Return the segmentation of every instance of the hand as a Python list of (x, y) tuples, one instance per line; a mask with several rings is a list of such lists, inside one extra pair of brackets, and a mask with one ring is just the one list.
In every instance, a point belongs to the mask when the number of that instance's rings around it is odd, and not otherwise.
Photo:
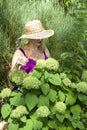
[(4, 121), (0, 122), (0, 130), (2, 130), (7, 129), (8, 125), (8, 123)]
[(27, 65), (25, 64), (29, 61), (28, 60), (26, 57), (22, 56), (20, 57), (19, 57), (16, 63), (16, 65), (21, 65), (22, 66)]

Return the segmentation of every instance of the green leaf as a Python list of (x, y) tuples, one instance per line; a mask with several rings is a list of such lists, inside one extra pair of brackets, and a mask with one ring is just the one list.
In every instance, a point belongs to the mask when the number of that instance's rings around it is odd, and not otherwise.
[(43, 123), (42, 122), (35, 119), (28, 119), (26, 123), (26, 127), (25, 125), (24, 130), (41, 130), (43, 125)]
[(45, 96), (46, 95), (47, 95), (50, 90), (50, 88), (49, 84), (45, 83), (46, 84), (42, 84), (41, 86), (41, 90)]
[(49, 121), (48, 124), (49, 128), (54, 129), (56, 130), (58, 127), (55, 121), (53, 120), (51, 121)]
[(33, 123), (32, 119), (28, 119), (26, 123), (26, 127), (25, 125), (24, 130), (33, 130)]
[(10, 117), (9, 119), (8, 117), (8, 123), (12, 123), (13, 121), (14, 120)]
[(65, 101), (65, 95), (61, 90), (59, 91), (58, 92), (59, 100), (63, 102)]
[(70, 121), (72, 121), (72, 118), (70, 114), (65, 114), (65, 118), (69, 120)]
[(72, 119), (78, 121), (76, 120), (80, 120), (80, 116), (77, 112), (77, 114), (73, 114)]
[(45, 106), (49, 107), (49, 101), (47, 97), (43, 95), (40, 95), (39, 98), (38, 108), (40, 106)]
[(76, 128), (77, 128), (77, 122), (71, 121), (73, 122), (71, 122), (73, 127)]
[(61, 85), (61, 79), (59, 75), (60, 74), (50, 74), (49, 79), (48, 77), (48, 81), (52, 84), (56, 86)]
[(40, 79), (41, 83), (44, 84), (45, 83), (45, 79), (43, 74)]
[(60, 125), (58, 130), (66, 130), (66, 127), (62, 125), (61, 127)]
[(57, 92), (55, 90), (51, 89), (50, 90), (50, 91), (47, 96), (48, 98), (51, 102), (55, 102), (57, 97)]
[(64, 60), (67, 58), (72, 58), (74, 54), (70, 52), (65, 52), (61, 54), (61, 58)]
[(17, 129), (19, 130), (24, 130), (23, 126), (22, 128)]
[(33, 76), (37, 77), (39, 79), (41, 77), (42, 73), (36, 70), (35, 70), (30, 74)]
[(1, 108), (1, 112), (2, 116), (4, 119), (8, 117), (10, 115), (11, 111), (11, 106), (8, 104), (4, 104)]
[(30, 93), (26, 95), (26, 97), (25, 101), (27, 106), (30, 111), (38, 104), (38, 100), (37, 96), (31, 93)]
[(80, 121), (74, 122), (73, 120), (72, 124), (74, 128), (79, 128), (80, 130), (84, 130), (84, 124)]
[(65, 130), (74, 130), (73, 127), (67, 127), (67, 129)]
[(84, 129), (84, 125), (80, 120), (79, 122), (78, 120), (77, 125), (80, 130), (83, 130)]
[(14, 91), (12, 91), (11, 96), (12, 97), (16, 96), (17, 94), (18, 96), (18, 92)]
[(38, 117), (37, 113), (35, 112), (29, 117), (32, 119), (37, 119)]
[(81, 113), (81, 109), (80, 105), (77, 104), (73, 106), (70, 108), (71, 113), (76, 114), (78, 113), (79, 115)]
[(65, 115), (61, 114), (56, 114), (56, 117), (62, 124), (65, 118)]
[(43, 125), (43, 123), (42, 122), (35, 119), (32, 119), (33, 125), (34, 130), (41, 130)]
[(87, 105), (87, 95), (85, 95), (81, 93), (77, 95), (79, 96), (78, 97), (79, 101), (80, 101), (86, 105)]
[(76, 97), (73, 93), (69, 92), (66, 96), (66, 102), (65, 100), (66, 104), (67, 105), (73, 105), (76, 101)]
[(24, 96), (20, 93), (19, 93), (14, 96), (15, 97), (10, 98), (10, 104), (15, 106), (24, 105), (25, 105), (25, 97), (22, 97)]
[(44, 73), (44, 77), (46, 81), (47, 81), (50, 76), (50, 72), (49, 74), (46, 70)]
[(54, 74), (48, 73), (46, 70), (44, 74), (45, 80), (45, 81), (49, 82), (54, 85), (56, 86), (61, 85), (61, 79), (58, 73), (56, 74)]
[(47, 127), (43, 127), (42, 130), (49, 130), (49, 128)]
[(26, 122), (27, 119), (26, 116), (24, 116), (19, 119), (23, 122)]
[(15, 124), (11, 123), (8, 125), (8, 130), (18, 130), (19, 126), (19, 124)]

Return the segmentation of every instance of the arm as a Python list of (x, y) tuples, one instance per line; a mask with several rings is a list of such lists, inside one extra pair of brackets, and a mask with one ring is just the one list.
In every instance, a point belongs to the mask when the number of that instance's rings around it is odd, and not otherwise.
[(28, 60), (20, 50), (18, 48), (18, 51), (17, 49), (13, 55), (11, 66), (10, 73), (9, 71), (9, 76), (11, 76), (13, 72), (17, 69), (17, 65), (21, 65), (21, 66), (25, 65)]

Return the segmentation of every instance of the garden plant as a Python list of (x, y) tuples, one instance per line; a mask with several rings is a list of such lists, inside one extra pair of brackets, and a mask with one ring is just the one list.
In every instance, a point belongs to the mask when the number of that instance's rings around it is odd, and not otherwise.
[(12, 85), (17, 87), (17, 89), (3, 88), (0, 94), (1, 110), (1, 115), (2, 119), (7, 121), (9, 123), (8, 128), (10, 130), (50, 130), (48, 129), (53, 130), (51, 129), (58, 130), (86, 130), (87, 123), (87, 111), (86, 113), (87, 105), (87, 71), (84, 71), (84, 73), (82, 73), (82, 76), (79, 82), (72, 82), (66, 74), (66, 73), (59, 72), (60, 66), (58, 61), (52, 58), (50, 58), (45, 61), (43, 60), (38, 60), (35, 69), (32, 73), (28, 74), (27, 74), (21, 70), (18, 70), (14, 72), (10, 78), (10, 80), (12, 83)]

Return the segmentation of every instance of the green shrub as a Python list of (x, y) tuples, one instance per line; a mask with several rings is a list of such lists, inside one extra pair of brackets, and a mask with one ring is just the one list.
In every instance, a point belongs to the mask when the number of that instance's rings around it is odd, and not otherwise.
[[(64, 73), (60, 73), (59, 71), (51, 71), (47, 70), (42, 67), (38, 68), (38, 64), (32, 73), (28, 74), (27, 73), (25, 77), (25, 73), (21, 71), (23, 70), (16, 71), (15, 76), (22, 73), (23, 74), (18, 76), (21, 78), (22, 76), (21, 85), (20, 87), (19, 82), (15, 82), (15, 78), (14, 77), (15, 86), (19, 86), (19, 90), (12, 91), (10, 89), (6, 88), (5, 90), (10, 90), (11, 92), (12, 93), (6, 93), (9, 94), (4, 96), (0, 96), (1, 108), (0, 112), (2, 120), (6, 120), (9, 124), (8, 128), (11, 130), (13, 127), (17, 129), (26, 129), (31, 128), (32, 130), (35, 129), (44, 129), (46, 128), (51, 130), (54, 129), (72, 129), (85, 130), (86, 127), (87, 129), (86, 118), (86, 109), (87, 103), (86, 98), (87, 100), (86, 90), (83, 91), (83, 87), (85, 89), (87, 85), (86, 84), (85, 82), (80, 82), (82, 81), (76, 83), (71, 81), (68, 76), (68, 75)], [(63, 80), (67, 78), (68, 78), (70, 84), (69, 86), (65, 84)], [(3, 89), (0, 94), (1, 95), (5, 91)], [(13, 81), (12, 79), (12, 84), (14, 85)], [(71, 84), (73, 84), (72, 87), (71, 88)], [(73, 86), (75, 86), (77, 87), (73, 87)], [(60, 65), (59, 68), (60, 70)]]

